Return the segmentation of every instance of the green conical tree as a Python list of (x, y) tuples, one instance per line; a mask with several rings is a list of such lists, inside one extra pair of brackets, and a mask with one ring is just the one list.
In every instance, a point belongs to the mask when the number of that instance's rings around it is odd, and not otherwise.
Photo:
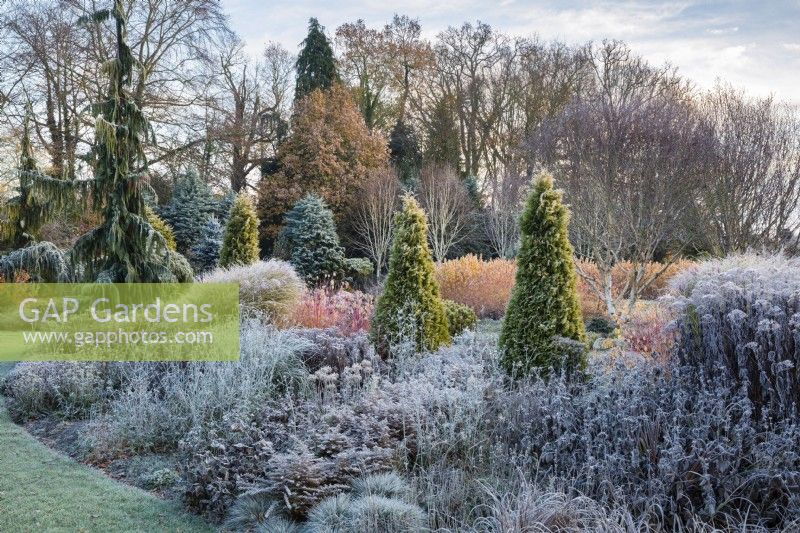
[(549, 368), (569, 370), (573, 367), (585, 367), (585, 353), (581, 350), (581, 361), (564, 361), (565, 355), (569, 355), (563, 339), (582, 341), (584, 337), (584, 328), (576, 288), (576, 278), (573, 261), (573, 251), (568, 238), (569, 210), (563, 205), (561, 192), (554, 189), (551, 176), (543, 175), (536, 179), (520, 221), (521, 245), (517, 260), (516, 282), (508, 305), (499, 340), (502, 366), (513, 375), (525, 375), (535, 368), (545, 371)]
[(389, 141), (390, 158), (392, 163), (396, 168), (402, 184), (407, 189), (412, 189), (418, 180), (422, 161), (422, 158), (416, 134), (413, 128), (401, 119), (399, 119), (392, 130)]
[(413, 197), (408, 195), (403, 198), (401, 211), (395, 215), (392, 245), (389, 262), (389, 270), (383, 292), (378, 299), (372, 324), (371, 336), (381, 352), (385, 354), (391, 346), (408, 339), (413, 340), (418, 351), (435, 349), (450, 342), (446, 313), (434, 275), (434, 267), (427, 240), (427, 223), (425, 214)]
[(427, 135), (428, 141), (425, 153), (425, 160), (432, 162), (446, 165), (458, 171), (461, 167), (460, 162), (460, 145), (458, 127), (455, 110), (455, 105), (451, 98), (443, 97), (435, 103), (430, 122), (427, 129)]
[(174, 233), (178, 251), (185, 255), (198, 240), (202, 237), (204, 228), (210, 216), (215, 214), (216, 205), (211, 190), (195, 171), (190, 170), (179, 178), (169, 203), (162, 208), (160, 212), (161, 218), (170, 225)]
[(295, 204), (285, 216), (285, 225), (281, 232), (281, 237), (283, 250), (299, 275), (311, 286), (317, 286), (332, 281), (338, 281), (343, 277), (345, 261), (344, 250), (338, 237), (332, 212), (321, 198), (315, 194), (309, 193)]
[(170, 250), (164, 237), (150, 225), (147, 219), (145, 197), (152, 191), (146, 181), (146, 159), (143, 148), (148, 139), (149, 126), (146, 118), (129, 93), (135, 60), (126, 42), (126, 22), (124, 1), (115, 0), (112, 10), (95, 13), (90, 19), (98, 24), (112, 17), (115, 23), (116, 39), (116, 55), (102, 65), (102, 72), (109, 77), (105, 98), (95, 105), (95, 144), (92, 151), (94, 172), (94, 179), (82, 184), (89, 192), (92, 207), (100, 212), (102, 219), (100, 226), (80, 237), (72, 250), (73, 260), (81, 266), (87, 280), (111, 282), (170, 282), (185, 276), (186, 260)]
[(295, 98), (299, 99), (317, 89), (323, 90), (331, 87), (338, 79), (334, 56), (330, 42), (324, 33), (324, 29), (315, 18), (311, 18), (309, 22), (308, 35), (301, 44), (302, 48), (296, 62), (296, 77)]
[(239, 194), (233, 204), (225, 231), (220, 256), (220, 266), (227, 268), (236, 265), (248, 265), (259, 261), (258, 222), (254, 207), (249, 197), (244, 194)]
[(18, 168), (18, 176), (17, 195), (9, 199), (3, 209), (4, 215), (0, 221), (0, 233), (13, 249), (23, 248), (37, 241), (41, 228), (55, 213), (57, 206), (55, 202), (46, 201), (34, 194), (34, 188), (37, 181), (46, 178), (38, 172), (31, 142), (29, 125), (31, 112), (27, 112), (24, 120), (22, 136), (20, 146), (21, 150)]

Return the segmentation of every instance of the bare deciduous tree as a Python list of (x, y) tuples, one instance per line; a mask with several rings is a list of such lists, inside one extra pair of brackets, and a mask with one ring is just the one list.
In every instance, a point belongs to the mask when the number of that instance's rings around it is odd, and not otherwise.
[(472, 202), (463, 181), (459, 178), (454, 169), (440, 164), (429, 163), (424, 165), (420, 173), (419, 190), (420, 204), (427, 213), (428, 221), (428, 233), (434, 259), (438, 262), (444, 261), (451, 249), (468, 237), (472, 229), (474, 211)]
[[(539, 161), (549, 164), (559, 177), (572, 211), (571, 228), (576, 254), (595, 263), (600, 273), (599, 281), (584, 272), (578, 272), (605, 303), (610, 317), (623, 317), (630, 311), (640, 295), (664, 271), (648, 272), (645, 265), (653, 260), (657, 249), (676, 237), (680, 233), (683, 216), (692, 206), (697, 188), (704, 176), (711, 137), (699, 118), (684, 82), (669, 68), (653, 68), (619, 42), (606, 42), (592, 53), (589, 62), (594, 75), (565, 108), (564, 113), (544, 126), (532, 145)], [(612, 267), (624, 260), (633, 264), (622, 290), (612, 289)]]
[(376, 277), (379, 277), (388, 260), (388, 255), (391, 242), (393, 219), (401, 189), (400, 181), (396, 171), (392, 167), (378, 172), (375, 172), (360, 191), (352, 223), (353, 233), (357, 238), (353, 244), (355, 248), (366, 254), (374, 262), (376, 269)]
[(714, 134), (714, 150), (710, 153), (711, 165), (700, 189), (699, 205), (703, 220), (712, 232), (713, 243), (718, 252), (724, 254), (744, 251), (750, 248), (760, 249), (796, 246), (800, 227), (800, 214), (797, 207), (800, 202), (800, 122), (795, 112), (769, 98), (751, 99), (729, 87), (719, 86), (702, 100), (704, 117)]

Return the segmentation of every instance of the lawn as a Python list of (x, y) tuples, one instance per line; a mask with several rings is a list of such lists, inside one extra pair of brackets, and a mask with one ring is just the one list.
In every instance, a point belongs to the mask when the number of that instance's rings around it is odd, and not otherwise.
[[(45, 447), (21, 428), (12, 423), (0, 398), (0, 500), (0, 531), (213, 531), (211, 527), (204, 522), (181, 511), (178, 505), (161, 500), (142, 490), (121, 484), (90, 468), (80, 464)], [(0, 363), (0, 380), (12, 365)]]

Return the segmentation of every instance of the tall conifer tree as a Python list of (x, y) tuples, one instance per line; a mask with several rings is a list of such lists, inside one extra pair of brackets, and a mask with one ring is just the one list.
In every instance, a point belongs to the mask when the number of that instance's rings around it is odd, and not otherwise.
[(299, 99), (317, 89), (323, 90), (331, 87), (338, 79), (338, 74), (336, 68), (333, 51), (330, 42), (324, 32), (324, 27), (321, 26), (316, 18), (310, 18), (308, 34), (302, 43), (302, 48), (296, 63), (296, 69), (297, 75), (296, 79), (295, 98)]
[(164, 282), (187, 278), (185, 258), (174, 256), (163, 236), (151, 226), (147, 219), (145, 197), (150, 188), (146, 181), (146, 159), (143, 148), (148, 139), (150, 129), (146, 118), (129, 93), (133, 72), (134, 58), (126, 41), (126, 17), (122, 0), (115, 0), (112, 9), (97, 12), (91, 16), (91, 21), (100, 23), (112, 18), (115, 25), (116, 55), (102, 65), (102, 72), (109, 78), (105, 97), (94, 106), (95, 116), (95, 144), (92, 151), (94, 178), (81, 186), (88, 190), (93, 208), (98, 209), (102, 218), (101, 225), (78, 238), (72, 251), (73, 260), (80, 265), (87, 279), (108, 282)]

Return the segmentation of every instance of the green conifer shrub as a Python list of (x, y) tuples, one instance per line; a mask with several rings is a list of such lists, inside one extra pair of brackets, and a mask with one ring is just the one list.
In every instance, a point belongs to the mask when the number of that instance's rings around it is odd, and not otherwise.
[(543, 175), (536, 178), (520, 221), (521, 245), (517, 261), (516, 281), (507, 309), (500, 336), (501, 363), (511, 375), (525, 375), (535, 368), (543, 369), (585, 366), (585, 351), (578, 363), (564, 361), (563, 339), (583, 340), (584, 328), (578, 300), (572, 248), (568, 239), (569, 210), (563, 205), (561, 191), (555, 190), (551, 176)]
[(220, 256), (220, 266), (225, 268), (237, 265), (247, 265), (255, 263), (259, 259), (258, 222), (253, 204), (249, 197), (244, 194), (239, 194), (234, 202), (225, 231)]
[(147, 222), (152, 226), (154, 230), (160, 234), (165, 240), (167, 248), (172, 251), (176, 251), (176, 242), (175, 235), (172, 228), (148, 206), (145, 209)]
[(173, 231), (178, 250), (185, 255), (200, 240), (209, 217), (215, 213), (216, 203), (209, 187), (199, 176), (195, 171), (191, 170), (179, 177), (169, 203), (160, 210), (160, 217), (170, 225)]
[(30, 111), (28, 111), (23, 122), (23, 130), (20, 146), (21, 151), (17, 171), (18, 175), (17, 194), (5, 202), (2, 209), (4, 215), (0, 219), (0, 237), (8, 241), (12, 249), (20, 249), (37, 241), (42, 227), (47, 221), (53, 217), (59, 206), (57, 202), (50, 201), (38, 197), (34, 192), (35, 187), (38, 181), (45, 177), (38, 171), (30, 138)]
[(344, 249), (341, 245), (336, 230), (333, 214), (324, 201), (319, 196), (310, 193), (297, 202), (284, 217), (285, 224), (280, 237), (280, 249), (301, 277), (311, 286), (315, 286), (342, 279), (345, 271)]
[(389, 262), (389, 269), (383, 292), (377, 300), (375, 316), (372, 322), (371, 336), (380, 351), (386, 354), (390, 346), (409, 339), (414, 341), (417, 350), (433, 350), (450, 342), (450, 338), (445, 310), (434, 275), (434, 267), (427, 239), (427, 223), (425, 214), (413, 197), (406, 195), (402, 201), (402, 210), (395, 215), (392, 245)]
[(444, 299), (443, 301), (448, 323), (448, 329), (451, 337), (455, 337), (467, 329), (474, 329), (477, 323), (477, 316), (473, 309), (465, 305), (463, 305), (451, 300)]

